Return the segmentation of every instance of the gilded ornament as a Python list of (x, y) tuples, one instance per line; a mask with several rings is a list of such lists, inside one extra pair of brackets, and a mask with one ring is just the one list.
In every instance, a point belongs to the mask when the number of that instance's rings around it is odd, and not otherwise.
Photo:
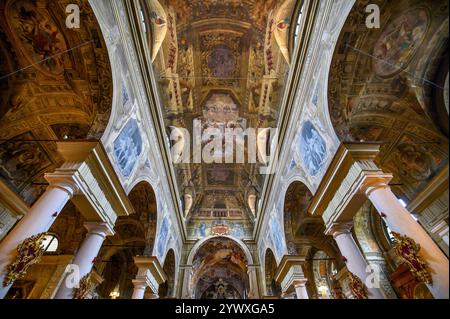
[(74, 289), (73, 295), (73, 299), (87, 299), (88, 295), (93, 291), (95, 287), (91, 280), (91, 273), (86, 274), (83, 278), (82, 277), (79, 283), (79, 287)]
[(3, 282), (3, 286), (6, 287), (12, 284), (16, 280), (24, 277), (26, 274), (29, 267), (39, 262), (44, 252), (43, 242), (47, 233), (42, 233), (31, 237), (23, 241), (17, 248), (17, 255), (15, 261), (7, 267), (7, 273), (5, 277)]
[(398, 233), (394, 232), (391, 234), (393, 235), (395, 244), (394, 249), (397, 255), (402, 258), (405, 263), (407, 264), (415, 278), (420, 282), (427, 284), (432, 284), (432, 278), (429, 270), (428, 265), (419, 254), (421, 247), (412, 239), (406, 236), (403, 236)]
[(353, 294), (356, 299), (368, 299), (368, 293), (367, 288), (361, 280), (362, 279), (358, 278), (354, 273), (349, 272), (349, 277), (350, 281), (349, 286)]

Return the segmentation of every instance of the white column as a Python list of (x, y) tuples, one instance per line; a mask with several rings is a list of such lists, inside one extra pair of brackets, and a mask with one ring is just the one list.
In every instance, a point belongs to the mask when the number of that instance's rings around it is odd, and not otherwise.
[[(76, 255), (72, 264), (77, 265), (79, 269), (80, 279), (91, 272), (94, 261), (98, 254), (106, 237), (107, 236), (111, 236), (115, 233), (107, 223), (88, 222), (84, 224), (88, 231), (88, 232)], [(71, 274), (67, 274), (56, 294), (55, 299), (73, 299), (73, 288), (71, 286), (66, 284), (66, 279), (69, 283), (68, 277), (73, 275)]]
[(386, 217), (384, 219), (390, 230), (409, 237), (422, 247), (420, 253), (429, 265), (433, 281), (433, 284), (428, 286), (434, 297), (438, 299), (449, 299), (449, 260), (434, 241), (427, 233), (420, 224), (415, 221), (410, 212), (406, 209), (403, 206), (387, 184), (380, 181), (379, 183), (370, 185), (365, 188), (366, 194), (379, 213), (383, 213)]
[(309, 298), (306, 287), (307, 279), (303, 279), (305, 280), (298, 280), (294, 282), (294, 287), (296, 292), (297, 298), (298, 299), (309, 299)]
[(53, 224), (59, 214), (67, 203), (77, 191), (77, 187), (72, 181), (67, 178), (56, 177), (52, 173), (45, 176), (50, 183), (46, 191), (30, 209), (29, 211), (3, 240), (0, 245), (0, 299), (4, 298), (11, 286), (3, 287), (3, 281), (6, 275), (6, 269), (15, 259), (17, 255), (16, 247), (24, 241), (24, 240), (41, 233), (47, 232)]
[(144, 299), (146, 289), (148, 286), (148, 284), (144, 281), (135, 279), (135, 280), (132, 281), (134, 286), (133, 294), (132, 295), (132, 299)]
[(180, 267), (180, 270), (183, 269), (183, 280), (182, 295), (182, 299), (192, 299), (193, 297), (193, 293), (190, 286), (191, 279), (193, 271), (193, 266), (191, 265), (186, 265), (182, 267)]
[[(351, 223), (338, 223), (332, 225), (327, 231), (327, 233), (333, 235), (336, 242), (342, 255), (346, 260), (347, 269), (355, 275), (366, 285), (366, 279), (372, 272), (366, 272), (369, 266), (358, 246), (354, 240), (351, 231), (353, 224)], [(386, 299), (384, 292), (379, 288), (374, 288), (368, 287), (368, 297), (371, 299)]]
[(258, 292), (257, 279), (256, 266), (253, 265), (249, 265), (248, 268), (248, 272), (247, 272), (249, 279), (249, 286), (248, 299), (257, 299), (259, 296)]

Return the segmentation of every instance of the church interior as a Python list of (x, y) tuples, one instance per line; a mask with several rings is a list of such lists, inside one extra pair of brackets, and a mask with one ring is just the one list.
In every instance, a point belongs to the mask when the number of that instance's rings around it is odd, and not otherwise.
[(0, 0), (0, 299), (449, 299), (449, 55), (449, 2), (442, 0)]

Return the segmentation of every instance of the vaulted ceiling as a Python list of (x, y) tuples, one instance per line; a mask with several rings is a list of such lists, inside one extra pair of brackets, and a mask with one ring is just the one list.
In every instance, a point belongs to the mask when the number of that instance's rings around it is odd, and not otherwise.
[[(185, 128), (194, 133), (194, 121), (201, 121), (202, 131), (211, 128), (240, 128), (244, 131), (249, 128), (277, 127), (280, 101), (289, 66), (289, 54), (287, 45), (289, 41), (289, 27), (296, 1), (260, 0), (191, 1), (173, 0), (150, 1), (149, 12), (153, 25), (153, 53), (155, 72), (158, 76), (166, 114), (166, 125)], [(231, 164), (224, 164), (224, 153), (218, 152), (215, 163), (194, 162), (175, 165), (181, 196), (193, 201), (188, 217), (194, 225), (200, 220), (226, 219), (245, 223), (245, 229), (249, 229), (255, 213), (254, 201), (248, 199), (258, 197), (263, 185), (264, 176), (259, 174), (260, 164)], [(205, 138), (202, 145), (206, 145), (209, 140)]]
[[(46, 172), (51, 172), (62, 164), (62, 160), (56, 151), (55, 140), (69, 140), (100, 139), (108, 123), (112, 105), (112, 76), (108, 54), (99, 25), (88, 1), (80, 0), (36, 1), (14, 0), (0, 1), (0, 179), (28, 204), (32, 204), (46, 189), (46, 182), (43, 176)], [(77, 4), (84, 13), (79, 29), (68, 29), (64, 24), (66, 20), (66, 7), (70, 4)]]
[(392, 184), (398, 195), (411, 200), (422, 188), (448, 161), (448, 113), (444, 104), (444, 93), (445, 79), (448, 74), (448, 1), (429, 0), (425, 1), (388, 1), (380, 0), (375, 2), (382, 10), (381, 29), (371, 29), (362, 27), (365, 23), (365, 17), (361, 15), (368, 1), (359, 1), (352, 11), (344, 27), (334, 55), (329, 82), (329, 92), (330, 114), (337, 133), (342, 141), (384, 141), (377, 162), (386, 171), (394, 173), (395, 178)]

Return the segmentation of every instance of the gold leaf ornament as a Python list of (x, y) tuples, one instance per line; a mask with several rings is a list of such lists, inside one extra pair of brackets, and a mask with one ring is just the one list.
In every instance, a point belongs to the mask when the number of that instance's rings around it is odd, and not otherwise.
[(395, 244), (394, 249), (397, 255), (402, 258), (407, 265), (414, 276), (418, 281), (427, 284), (432, 284), (432, 277), (430, 273), (428, 264), (419, 254), (421, 246), (412, 239), (407, 236), (403, 236), (396, 232), (392, 232), (394, 239)]
[(3, 286), (6, 287), (12, 284), (15, 280), (23, 278), (26, 274), (30, 266), (39, 263), (44, 252), (43, 242), (48, 233), (41, 233), (24, 240), (17, 248), (17, 255), (15, 260), (7, 268), (7, 273), (5, 277), (3, 282)]
[(367, 288), (360, 278), (356, 276), (356, 275), (349, 271), (349, 277), (350, 281), (349, 285), (351, 290), (353, 294), (356, 299), (368, 299), (368, 293)]
[(87, 299), (87, 298), (91, 292), (95, 289), (95, 285), (92, 283), (91, 278), (91, 273), (86, 274), (83, 278), (82, 277), (79, 283), (79, 287), (74, 289), (73, 295), (73, 299)]

